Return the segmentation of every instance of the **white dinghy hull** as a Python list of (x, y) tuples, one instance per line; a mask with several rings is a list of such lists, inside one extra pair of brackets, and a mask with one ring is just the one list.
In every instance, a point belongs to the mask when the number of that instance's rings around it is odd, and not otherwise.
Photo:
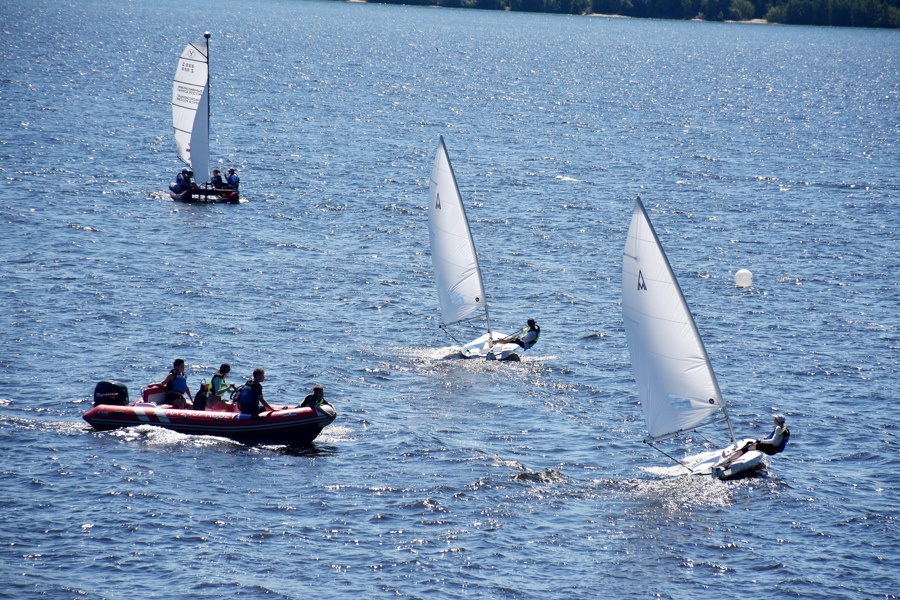
[(764, 460), (764, 453), (757, 451), (748, 451), (729, 463), (727, 457), (743, 446), (756, 441), (751, 439), (739, 440), (737, 446), (729, 446), (722, 450), (718, 451), (716, 455), (692, 467), (691, 473), (697, 475), (711, 476), (720, 479), (728, 479), (752, 472)]
[(491, 340), (499, 340), (509, 337), (502, 334), (494, 332), (490, 333), (486, 333), (466, 344), (461, 348), (460, 355), (464, 358), (484, 358), (488, 360), (520, 360), (518, 352), (523, 349), (517, 344), (513, 343), (497, 344), (488, 342), (489, 336), (492, 336)]

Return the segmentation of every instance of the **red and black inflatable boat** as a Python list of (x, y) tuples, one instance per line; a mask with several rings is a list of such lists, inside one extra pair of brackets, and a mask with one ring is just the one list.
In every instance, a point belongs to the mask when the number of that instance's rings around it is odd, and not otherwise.
[(294, 445), (306, 445), (313, 441), (323, 429), (336, 419), (336, 409), (330, 404), (324, 404), (314, 407), (294, 407), (263, 413), (257, 416), (243, 414), (208, 411), (182, 410), (162, 406), (143, 400), (154, 397), (151, 390), (145, 390), (144, 398), (137, 402), (129, 404), (127, 388), (114, 382), (101, 382), (95, 390), (95, 406), (82, 416), (95, 430), (102, 431), (142, 425), (162, 427), (184, 434), (218, 436), (249, 444)]

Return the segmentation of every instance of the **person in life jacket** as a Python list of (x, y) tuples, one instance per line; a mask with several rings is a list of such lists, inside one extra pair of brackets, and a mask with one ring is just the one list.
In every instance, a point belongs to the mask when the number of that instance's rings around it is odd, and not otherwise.
[(324, 387), (318, 384), (314, 386), (312, 394), (306, 396), (300, 406), (303, 407), (314, 407), (326, 403), (324, 399)]
[[(726, 458), (728, 465), (746, 452), (750, 451), (757, 450), (767, 455), (771, 456), (781, 452), (785, 449), (790, 437), (790, 432), (786, 426), (786, 421), (784, 415), (778, 414), (773, 417), (774, 427), (772, 434), (767, 438), (749, 442)], [(726, 455), (723, 451), (723, 459)]]
[(179, 358), (174, 360), (173, 367), (164, 380), (157, 384), (152, 384), (155, 386), (165, 387), (167, 391), (166, 396), (166, 404), (170, 404), (177, 409), (188, 409), (192, 408), (191, 395), (184, 372), (185, 364), (183, 359)]
[(522, 330), (522, 335), (515, 335), (502, 339), (496, 340), (496, 344), (514, 343), (527, 350), (534, 346), (538, 340), (540, 335), (540, 328), (534, 319), (528, 319), (526, 327)]
[(239, 191), (239, 187), (240, 179), (236, 173), (234, 168), (228, 168), (228, 174), (226, 180), (228, 187), (236, 191)]
[(229, 385), (225, 379), (230, 373), (231, 369), (229, 363), (223, 363), (211, 379), (209, 387), (209, 395), (206, 410), (210, 411), (227, 412), (240, 412), (236, 403), (230, 402), (224, 399), (225, 394), (230, 390), (234, 390), (236, 386), (233, 383)]
[(277, 410), (268, 404), (264, 398), (263, 393), (262, 383), (265, 379), (264, 369), (258, 368), (253, 371), (253, 380), (244, 385), (238, 400), (239, 409), (242, 414), (257, 415), (266, 410), (271, 411)]
[(785, 419), (783, 415), (778, 414), (773, 417), (774, 425), (773, 431), (768, 438), (758, 440), (755, 444), (751, 444), (749, 449), (760, 451), (769, 456), (779, 453), (783, 451), (790, 437), (790, 432), (786, 426)]
[(210, 181), (212, 188), (217, 189), (222, 189), (226, 187), (220, 171), (219, 169), (213, 169), (212, 173), (213, 173), (212, 177)]
[(187, 175), (188, 173), (188, 168), (183, 168), (180, 173), (176, 177), (176, 185), (185, 188), (189, 186), (190, 180)]

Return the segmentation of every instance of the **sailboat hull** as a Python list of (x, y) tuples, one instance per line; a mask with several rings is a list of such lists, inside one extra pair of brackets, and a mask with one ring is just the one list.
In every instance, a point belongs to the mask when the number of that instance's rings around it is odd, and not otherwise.
[(749, 451), (744, 453), (736, 459), (729, 462), (727, 458), (723, 458), (723, 453), (727, 457), (737, 449), (756, 440), (745, 439), (738, 442), (737, 446), (730, 446), (717, 452), (715, 456), (692, 467), (692, 474), (710, 476), (720, 479), (729, 479), (750, 474), (759, 465), (763, 463), (764, 453), (757, 451)]
[(230, 189), (194, 188), (184, 189), (180, 186), (174, 183), (170, 185), (170, 197), (174, 200), (189, 203), (216, 203), (237, 204), (242, 202), (238, 192)]
[[(484, 358), (488, 360), (511, 360), (515, 361), (520, 360), (519, 352), (523, 350), (519, 345), (514, 343), (498, 344), (488, 342), (489, 334), (485, 334), (464, 345), (459, 354), (464, 358)], [(504, 339), (509, 336), (494, 332), (492, 340)]]

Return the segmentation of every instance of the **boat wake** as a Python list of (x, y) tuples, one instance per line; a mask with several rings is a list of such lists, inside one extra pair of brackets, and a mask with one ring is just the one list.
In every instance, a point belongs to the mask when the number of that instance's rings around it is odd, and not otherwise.
[(151, 446), (163, 447), (167, 446), (178, 447), (188, 445), (194, 447), (207, 447), (223, 445), (242, 447), (241, 443), (226, 438), (206, 435), (193, 435), (181, 433), (168, 429), (151, 425), (138, 425), (138, 426), (123, 428), (105, 432), (104, 435), (111, 435), (128, 442), (143, 442)]
[(703, 507), (715, 507), (728, 506), (734, 504), (734, 499), (732, 489), (729, 485), (717, 479), (710, 477), (684, 476), (652, 480), (635, 480), (631, 488), (631, 494), (656, 504), (669, 511), (673, 511)]

